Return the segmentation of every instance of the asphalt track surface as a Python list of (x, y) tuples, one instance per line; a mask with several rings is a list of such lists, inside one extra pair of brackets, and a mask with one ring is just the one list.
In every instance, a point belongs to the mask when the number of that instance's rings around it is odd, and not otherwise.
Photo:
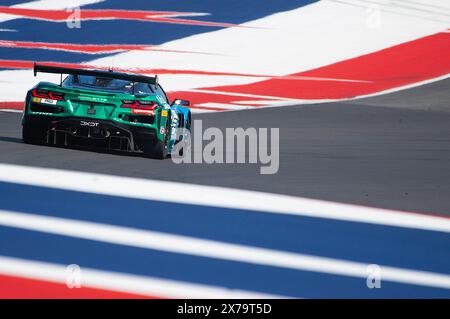
[(223, 129), (230, 127), (280, 128), (280, 165), (278, 173), (273, 175), (262, 175), (258, 172), (261, 164), (175, 164), (170, 160), (159, 161), (125, 154), (112, 154), (83, 150), (27, 145), (21, 141), (20, 114), (0, 112), (0, 162), (41, 167), (48, 167), (135, 177), (247, 189), (378, 207), (430, 213), (450, 214), (450, 78), (420, 87), (380, 96), (344, 102), (216, 113), (197, 114), (194, 119), (203, 119), (203, 128), (216, 127)]

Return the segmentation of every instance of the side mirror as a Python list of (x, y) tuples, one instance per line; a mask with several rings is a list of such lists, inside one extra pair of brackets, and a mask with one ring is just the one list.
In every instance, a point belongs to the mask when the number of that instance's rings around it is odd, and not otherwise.
[(186, 100), (179, 99), (175, 99), (172, 103), (172, 105), (188, 106), (190, 105), (190, 102)]

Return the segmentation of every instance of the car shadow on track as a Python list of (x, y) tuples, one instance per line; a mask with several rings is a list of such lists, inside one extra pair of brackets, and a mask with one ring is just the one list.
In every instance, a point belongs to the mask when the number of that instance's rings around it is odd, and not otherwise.
[[(158, 160), (144, 156), (140, 153), (135, 153), (123, 151), (111, 150), (104, 150), (100, 148), (96, 148), (87, 146), (77, 146), (73, 145), (69, 146), (55, 145), (50, 145), (40, 144), (34, 146), (45, 147), (57, 148), (64, 149), (68, 149), (95, 153), (102, 154), (116, 155), (120, 156), (144, 158), (150, 160)], [(15, 143), (21, 144), (25, 144), (22, 139), (23, 138), (18, 138), (6, 136), (0, 136), (0, 142)]]
[(21, 138), (17, 138), (4, 136), (0, 136), (0, 141), (3, 142), (18, 143), (23, 144), (23, 140)]

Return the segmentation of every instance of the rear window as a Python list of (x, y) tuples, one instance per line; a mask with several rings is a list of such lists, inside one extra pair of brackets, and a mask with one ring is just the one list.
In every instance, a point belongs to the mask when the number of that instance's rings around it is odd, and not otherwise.
[(148, 83), (134, 82), (118, 79), (106, 78), (94, 76), (86, 75), (70, 75), (64, 80), (63, 85), (66, 86), (71, 86), (83, 88), (89, 88), (99, 90), (110, 91), (114, 91), (124, 93), (133, 94), (150, 94), (154, 93), (152, 89)]

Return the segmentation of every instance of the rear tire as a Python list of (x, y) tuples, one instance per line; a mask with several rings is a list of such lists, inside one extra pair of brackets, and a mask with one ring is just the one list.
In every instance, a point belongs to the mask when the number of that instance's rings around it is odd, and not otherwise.
[(169, 142), (170, 131), (170, 127), (171, 121), (170, 113), (169, 111), (169, 116), (167, 120), (165, 129), (165, 133), (164, 137), (162, 141), (158, 139), (151, 144), (146, 142), (142, 143), (142, 147), (143, 151), (145, 157), (162, 160), (168, 158), (168, 151), (167, 146)]
[(145, 157), (149, 158), (158, 159), (162, 160), (163, 159), (167, 158), (167, 149), (164, 142), (158, 140), (152, 144), (150, 144), (150, 142), (145, 143), (145, 141), (142, 145), (142, 149)]
[(41, 128), (37, 127), (34, 127), (28, 124), (24, 124), (22, 127), (22, 139), (24, 143), (29, 144), (42, 144), (43, 142), (44, 132)]
[(153, 148), (153, 158), (162, 160), (167, 158), (167, 148), (164, 142), (158, 140), (155, 144)]

